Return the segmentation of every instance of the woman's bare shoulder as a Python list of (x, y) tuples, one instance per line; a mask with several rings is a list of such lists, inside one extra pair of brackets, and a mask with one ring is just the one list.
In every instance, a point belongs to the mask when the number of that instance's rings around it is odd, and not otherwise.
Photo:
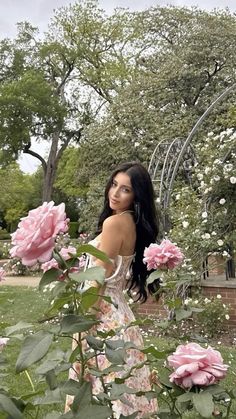
[(112, 215), (105, 219), (103, 223), (103, 229), (116, 228), (120, 228), (121, 224), (122, 226), (122, 221), (120, 216), (117, 214), (113, 215)]

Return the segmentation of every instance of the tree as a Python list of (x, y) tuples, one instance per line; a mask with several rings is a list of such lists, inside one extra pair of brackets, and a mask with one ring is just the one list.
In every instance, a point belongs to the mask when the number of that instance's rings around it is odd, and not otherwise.
[[(65, 149), (73, 142), (78, 144), (81, 140), (84, 129), (100, 115), (106, 105), (110, 103), (118, 90), (127, 83), (132, 74), (132, 63), (134, 52), (131, 47), (132, 43), (137, 37), (139, 25), (136, 25), (134, 16), (126, 12), (120, 11), (109, 17), (105, 16), (103, 11), (98, 8), (97, 1), (80, 1), (74, 5), (60, 10), (55, 15), (48, 32), (43, 40), (37, 38), (37, 30), (28, 24), (20, 24), (17, 38), (13, 41), (2, 41), (1, 65), (2, 77), (0, 89), (0, 121), (1, 125), (0, 136), (0, 142), (2, 147), (11, 157), (16, 158), (20, 151), (30, 154), (41, 161), (44, 175), (43, 200), (50, 199), (59, 161)], [(47, 159), (32, 150), (31, 141), (33, 137), (37, 140), (46, 140), (49, 145), (49, 153)], [(7, 71), (2, 70), (7, 66)]]
[(39, 205), (41, 198), (39, 194), (34, 181), (36, 175), (31, 175), (25, 174), (21, 171), (17, 163), (12, 163), (5, 168), (0, 168), (0, 181), (1, 185), (0, 204), (1, 212), (11, 231), (13, 230), (16, 224), (20, 218), (26, 215), (29, 210)]

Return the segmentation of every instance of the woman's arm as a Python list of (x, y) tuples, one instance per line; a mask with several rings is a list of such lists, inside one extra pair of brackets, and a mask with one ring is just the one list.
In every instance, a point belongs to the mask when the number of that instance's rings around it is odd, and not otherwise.
[[(123, 240), (122, 227), (122, 222), (121, 218), (115, 215), (109, 217), (104, 221), (101, 235), (100, 242), (99, 250), (103, 251), (112, 261), (119, 255)], [(96, 265), (104, 267), (106, 271), (106, 277), (110, 277), (114, 269), (114, 265), (111, 260), (111, 262), (105, 263), (97, 258)]]

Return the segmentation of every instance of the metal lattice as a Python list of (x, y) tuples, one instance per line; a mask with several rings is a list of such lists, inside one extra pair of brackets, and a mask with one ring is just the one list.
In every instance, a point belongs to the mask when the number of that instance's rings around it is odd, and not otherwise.
[[(223, 92), (207, 109), (197, 122), (186, 139), (178, 138), (170, 141), (164, 140), (157, 145), (152, 155), (148, 169), (154, 185), (155, 190), (159, 198), (159, 201), (164, 213), (164, 227), (165, 231), (168, 231), (170, 227), (170, 221), (168, 215), (168, 211), (172, 194), (173, 186), (177, 175), (183, 175), (191, 185), (191, 172), (196, 160), (193, 146), (191, 144), (193, 137), (205, 119), (211, 112), (213, 108), (233, 91), (236, 89), (236, 83)], [(226, 276), (235, 277), (235, 267), (230, 267), (227, 262)]]

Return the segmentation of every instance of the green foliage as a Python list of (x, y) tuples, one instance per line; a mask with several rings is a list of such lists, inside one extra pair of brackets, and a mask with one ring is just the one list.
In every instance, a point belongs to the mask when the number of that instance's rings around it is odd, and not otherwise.
[(79, 222), (70, 222), (69, 225), (69, 232), (68, 232), (70, 237), (73, 238), (77, 238), (78, 236)]
[(11, 235), (10, 237), (10, 233), (6, 232), (8, 231), (4, 229), (0, 229), (0, 240), (6, 240), (10, 239)]
[(222, 330), (227, 329), (227, 322), (230, 318), (229, 314), (230, 306), (226, 304), (222, 303), (221, 297), (220, 293), (217, 297), (209, 299), (201, 297), (200, 300), (193, 300), (192, 303), (188, 300), (188, 308), (190, 304), (196, 307), (204, 309), (197, 314), (195, 321), (199, 329), (201, 334), (204, 334), (204, 336), (214, 337), (222, 333)]
[(12, 232), (20, 218), (26, 215), (29, 209), (33, 208), (33, 206), (36, 202), (36, 206), (40, 201), (40, 196), (38, 196), (38, 192), (34, 183), (35, 175), (31, 175), (25, 174), (21, 171), (17, 163), (12, 163), (6, 167), (0, 167), (0, 181), (1, 185), (0, 205), (3, 216), (8, 225), (9, 230)]

